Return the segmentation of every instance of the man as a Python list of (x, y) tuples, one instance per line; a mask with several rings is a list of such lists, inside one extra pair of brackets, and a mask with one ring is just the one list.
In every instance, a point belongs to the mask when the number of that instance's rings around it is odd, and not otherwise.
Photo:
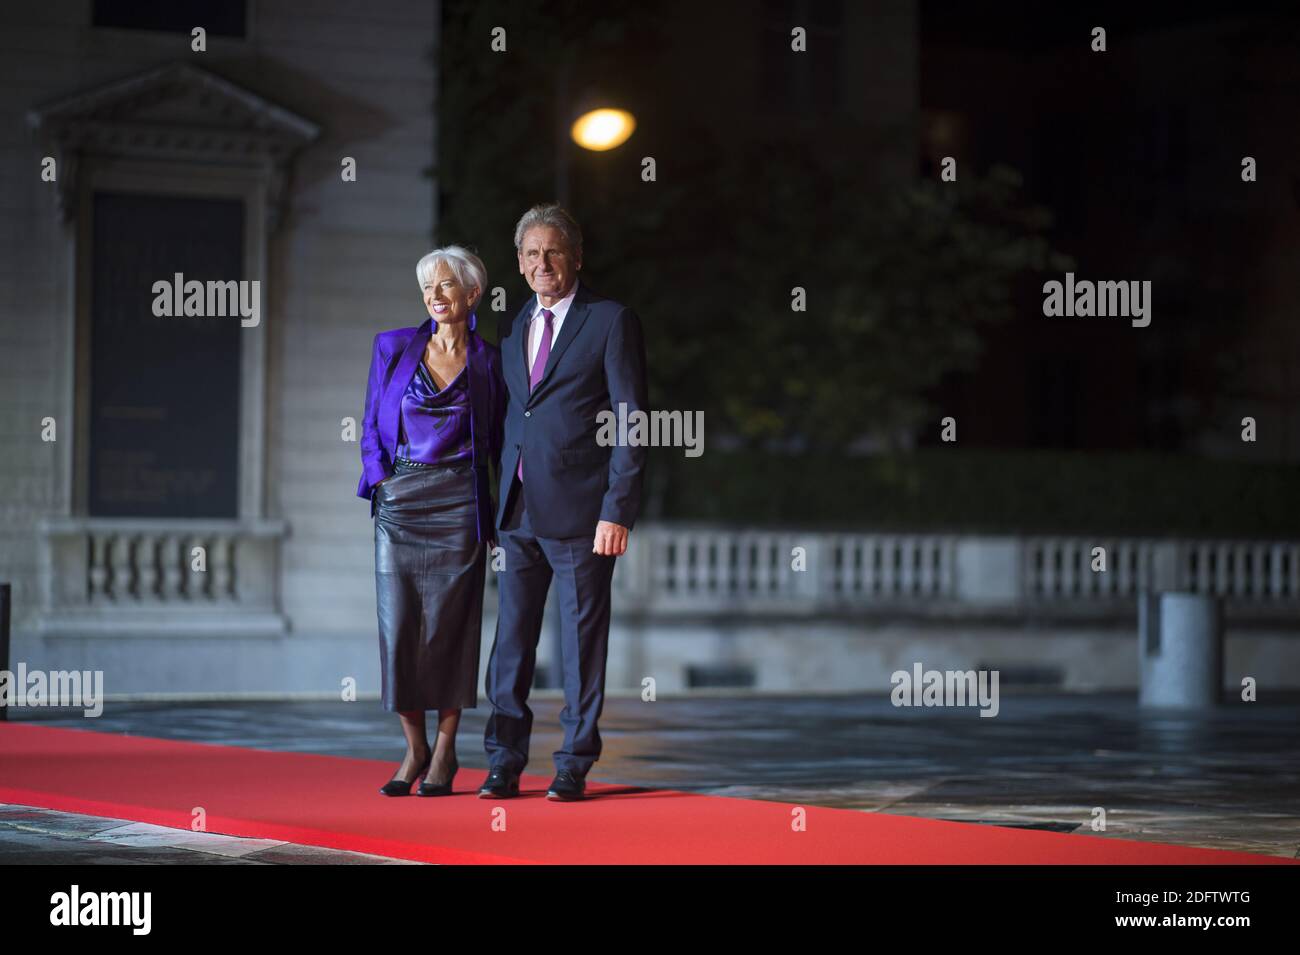
[(576, 279), (582, 264), (582, 232), (562, 206), (550, 204), (532, 207), (518, 222), (514, 238), (520, 272), (536, 294), (502, 330), (500, 345), (508, 394), (497, 521), (505, 566), (499, 576), (499, 610), (496, 634), (487, 669), (486, 694), (492, 706), (484, 734), (490, 769), (479, 795), (484, 798), (514, 797), (528, 757), (533, 714), (527, 705), (547, 592), (554, 577), (559, 601), (561, 668), (566, 703), (560, 714), (565, 739), (554, 755), (556, 774), (546, 796), (554, 800), (576, 800), (584, 797), (586, 774), (602, 750), (597, 723), (603, 707), (612, 578), (615, 560), (626, 551), (629, 533), (638, 514), (646, 449), (642, 446), (601, 446), (597, 441), (599, 411), (646, 409), (644, 344), (639, 319), (631, 309), (598, 295)]

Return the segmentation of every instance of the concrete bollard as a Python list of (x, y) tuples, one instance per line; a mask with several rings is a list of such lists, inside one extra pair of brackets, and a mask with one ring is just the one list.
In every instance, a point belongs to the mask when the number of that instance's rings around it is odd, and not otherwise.
[(1139, 630), (1140, 706), (1175, 708), (1201, 708), (1218, 705), (1221, 696), (1223, 661), (1223, 616), (1221, 599), (1215, 595), (1175, 592), (1146, 592), (1139, 596)]

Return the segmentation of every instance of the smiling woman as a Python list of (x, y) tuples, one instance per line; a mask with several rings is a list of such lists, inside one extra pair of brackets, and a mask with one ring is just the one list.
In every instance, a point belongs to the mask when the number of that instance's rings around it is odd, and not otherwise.
[[(425, 796), (450, 794), (456, 770), (455, 739), (462, 707), (476, 707), (486, 551), (493, 541), (493, 512), (488, 467), (499, 463), (505, 396), (499, 350), (477, 335), (474, 310), (486, 285), (486, 271), (477, 256), (458, 246), (448, 246), (425, 255), (415, 267), (428, 320), (417, 328), (399, 328), (376, 335), (367, 391), (361, 451), (364, 472), (357, 493), (372, 500), (383, 707), (400, 715), (408, 749), (396, 776), (379, 790), (386, 796), (407, 795), (418, 776), (429, 773), (417, 792)], [(425, 710), (438, 709), (438, 736), (432, 749), (426, 735)]]
[(468, 330), (473, 331), (477, 327), (473, 309), (481, 298), (487, 282), (486, 269), (478, 256), (458, 246), (449, 246), (433, 251), (421, 258), (415, 267), (426, 306), (432, 318), (439, 323), (446, 316), (453, 319), (468, 312)]

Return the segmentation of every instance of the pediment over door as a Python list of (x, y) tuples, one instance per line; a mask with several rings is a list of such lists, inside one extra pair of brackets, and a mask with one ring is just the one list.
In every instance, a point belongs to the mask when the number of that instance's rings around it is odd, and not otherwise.
[(319, 136), (320, 128), (309, 120), (222, 77), (186, 62), (177, 62), (73, 94), (31, 109), (27, 117), (30, 127), (53, 152), (58, 163), (59, 210), (65, 222), (75, 215), (78, 169), (85, 161), (106, 157), (244, 166), (266, 174), (269, 225), (273, 231), (283, 218), (292, 155)]

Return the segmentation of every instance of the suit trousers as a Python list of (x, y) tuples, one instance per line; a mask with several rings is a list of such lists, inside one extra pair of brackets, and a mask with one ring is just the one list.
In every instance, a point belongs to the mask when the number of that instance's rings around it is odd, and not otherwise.
[(485, 747), (491, 768), (521, 774), (528, 761), (533, 714), (526, 702), (534, 677), (536, 653), (548, 591), (554, 579), (559, 604), (561, 668), (565, 702), (559, 718), (564, 732), (562, 747), (553, 753), (555, 768), (583, 779), (602, 750), (597, 723), (603, 709), (611, 599), (611, 583), (616, 557), (593, 553), (593, 535), (571, 538), (545, 538), (534, 535), (523, 500), (522, 486), (517, 478), (512, 482), (505, 523), (498, 536), (505, 563), (498, 576), (499, 602), (497, 629), (486, 673), (486, 694), (493, 707), (485, 729)]

